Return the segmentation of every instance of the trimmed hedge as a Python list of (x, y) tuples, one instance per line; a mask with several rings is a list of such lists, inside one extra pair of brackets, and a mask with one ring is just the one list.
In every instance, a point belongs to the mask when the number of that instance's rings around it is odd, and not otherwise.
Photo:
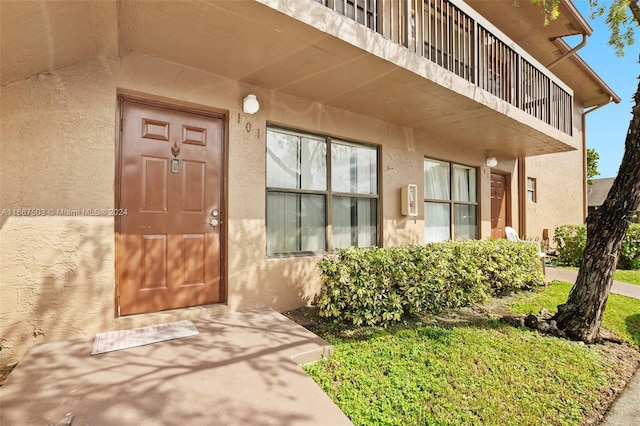
[(320, 315), (359, 325), (385, 325), (413, 316), (458, 308), (486, 300), (489, 296), (542, 285), (545, 281), (537, 251), (533, 245), (500, 240), (471, 240), (460, 242), (431, 243), (425, 246), (415, 246), (365, 249), (351, 248), (337, 251), (337, 259), (324, 258), (318, 265), (324, 282), (318, 301)]
[[(560, 265), (579, 267), (580, 263), (586, 244), (586, 240), (587, 234), (586, 225), (564, 225), (556, 227), (554, 238), (559, 253), (557, 260)], [(631, 224), (622, 243), (617, 268), (624, 269), (640, 269), (640, 224)]]

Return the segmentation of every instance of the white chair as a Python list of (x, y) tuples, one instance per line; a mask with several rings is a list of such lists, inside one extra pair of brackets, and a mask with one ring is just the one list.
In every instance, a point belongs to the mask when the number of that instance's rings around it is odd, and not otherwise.
[(506, 236), (509, 241), (526, 243), (535, 244), (539, 256), (541, 261), (543, 273), (546, 275), (546, 271), (545, 264), (546, 253), (541, 250), (540, 242), (536, 241), (522, 240), (518, 235), (515, 229), (509, 226), (505, 227)]

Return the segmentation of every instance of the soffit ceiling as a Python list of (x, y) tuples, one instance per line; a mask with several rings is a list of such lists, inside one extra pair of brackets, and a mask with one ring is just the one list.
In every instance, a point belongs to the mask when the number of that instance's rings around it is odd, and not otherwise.
[[(456, 127), (461, 143), (471, 146), (477, 143), (478, 134), (484, 135), (483, 146), (488, 149), (508, 150), (510, 155), (523, 156), (569, 149), (555, 138), (514, 123), (512, 119), (435, 84), (425, 84), (425, 79), (378, 57), (370, 54), (255, 1), (230, 1), (192, 0), (188, 2), (166, 1), (25, 1), (1, 0), (0, 4), (1, 34), (0, 74), (3, 85), (97, 56), (113, 58), (135, 52), (213, 73), (271, 90), (276, 90), (313, 101), (435, 133)], [(542, 61), (555, 56), (550, 46), (534, 48), (544, 34), (525, 38), (525, 47)], [(524, 134), (531, 142), (505, 146), (505, 140), (520, 141)], [(564, 64), (569, 75), (577, 69)], [(500, 27), (507, 35), (514, 36), (507, 27)], [(500, 15), (508, 12), (496, 9), (493, 13)], [(511, 0), (489, 4), (511, 4)], [(588, 84), (578, 78), (577, 83)]]
[(97, 56), (117, 57), (117, 41), (118, 21), (116, 1), (62, 1), (0, 0), (0, 81), (2, 85), (56, 69)]
[[(184, 2), (110, 1), (41, 1), (4, 0), (0, 2), (2, 46), (0, 69), (1, 83), (4, 84), (100, 55), (110, 57), (131, 50), (163, 58), (169, 56), (176, 62), (228, 76), (237, 76), (242, 81), (260, 84), (278, 75), (293, 81), (298, 76), (309, 76), (321, 68), (327, 68), (340, 62), (358, 60), (349, 49), (323, 51), (332, 41), (319, 33), (312, 36), (294, 21), (282, 19), (279, 13), (252, 1), (215, 2), (193, 0), (186, 6)], [(513, 0), (466, 0), (468, 4), (484, 16), (490, 16), (494, 24), (544, 64), (553, 62), (564, 50), (549, 40), (559, 37), (578, 34), (589, 29), (584, 19), (577, 19), (566, 3), (562, 3), (559, 18), (544, 27), (541, 8), (522, 0), (513, 8)], [(575, 90), (580, 101), (590, 104), (606, 98), (597, 82), (585, 74), (574, 61), (563, 61), (553, 71)], [(220, 61), (230, 47), (239, 53), (234, 60)], [(284, 55), (299, 65), (295, 68), (281, 60)], [(164, 38), (178, 51), (168, 51)], [(256, 58), (262, 65), (255, 66)], [(309, 54), (309, 42), (313, 45)], [(211, 55), (200, 53), (209, 51)]]

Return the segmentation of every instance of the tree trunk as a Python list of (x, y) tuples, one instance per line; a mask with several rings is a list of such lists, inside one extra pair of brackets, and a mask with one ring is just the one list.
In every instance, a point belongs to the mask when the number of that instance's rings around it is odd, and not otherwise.
[(599, 331), (619, 256), (621, 244), (630, 225), (630, 218), (636, 210), (640, 202), (640, 83), (634, 97), (633, 115), (626, 138), (624, 155), (618, 173), (603, 205), (587, 217), (587, 243), (583, 254), (577, 279), (565, 304), (558, 306), (558, 312), (554, 317), (560, 330), (564, 331), (568, 337), (590, 343), (599, 340)]

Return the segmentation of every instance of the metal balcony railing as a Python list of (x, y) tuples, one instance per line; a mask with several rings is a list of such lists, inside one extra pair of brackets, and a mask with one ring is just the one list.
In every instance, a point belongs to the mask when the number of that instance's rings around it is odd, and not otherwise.
[(547, 72), (532, 63), (522, 49), (509, 47), (509, 42), (495, 35), (486, 23), (482, 24), (468, 13), (447, 0), (314, 0), (351, 19), (392, 41), (437, 64), (561, 131), (567, 134), (572, 135), (572, 95)]

